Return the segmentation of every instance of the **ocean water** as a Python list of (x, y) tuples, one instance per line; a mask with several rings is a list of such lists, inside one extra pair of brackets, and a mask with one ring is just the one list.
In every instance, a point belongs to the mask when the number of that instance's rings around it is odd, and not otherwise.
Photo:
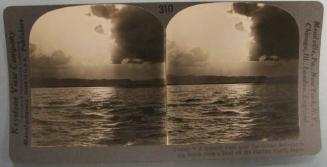
[(168, 119), (167, 123), (168, 129), (169, 144), (230, 143), (236, 143), (248, 141), (260, 141), (281, 140), (293, 138), (297, 138), (299, 129), (298, 124), (297, 86), (289, 84), (220, 84), (218, 85), (186, 85), (172, 86), (168, 87), (167, 99), (168, 109)]
[(32, 146), (62, 146), (66, 147), (81, 146), (96, 146), (129, 145), (158, 145), (166, 143), (165, 119), (166, 118), (165, 101), (165, 88), (125, 88), (103, 87), (81, 87), (77, 88), (32, 88)]
[(166, 88), (161, 87), (141, 88), (90, 87), (66, 88), (32, 88), (32, 146), (41, 147), (48, 147), (61, 146), (65, 147), (84, 146), (143, 145), (188, 144), (211, 143), (231, 143), (249, 141), (259, 141), (280, 140), (298, 137), (297, 94), (297, 86), (288, 84), (214, 84), (212, 85), (173, 85)]

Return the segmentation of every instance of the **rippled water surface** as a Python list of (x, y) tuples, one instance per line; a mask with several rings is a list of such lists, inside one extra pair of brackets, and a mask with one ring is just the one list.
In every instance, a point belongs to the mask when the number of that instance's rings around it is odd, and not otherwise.
[(32, 106), (33, 110), (32, 145), (37, 146), (95, 146), (118, 145), (141, 145), (166, 144), (165, 117), (165, 95), (164, 88), (123, 88), (103, 87), (89, 88), (86, 87), (82, 88), (36, 88), (32, 89)]
[(169, 144), (215, 143), (231, 143), (249, 141), (255, 141), (280, 140), (297, 137), (298, 133), (297, 96), (297, 86), (285, 84), (269, 84), (265, 85), (261, 84), (221, 84), (219, 85), (190, 85), (170, 86), (168, 89), (168, 130)]
[(177, 144), (208, 143), (230, 143), (248, 141), (256, 141), (279, 140), (297, 137), (298, 133), (297, 100), (297, 87), (293, 85), (281, 84), (277, 85), (237, 84), (215, 84), (211, 85), (187, 85), (169, 86), (165, 89), (156, 87), (150, 88), (118, 88), (110, 87), (78, 88), (32, 88), (32, 146), (100, 146), (123, 145), (154, 145)]

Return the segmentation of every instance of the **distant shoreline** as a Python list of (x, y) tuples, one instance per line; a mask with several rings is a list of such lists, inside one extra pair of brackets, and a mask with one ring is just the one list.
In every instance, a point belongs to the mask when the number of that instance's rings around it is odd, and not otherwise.
[(41, 79), (37, 79), (33, 78), (35, 79), (31, 79), (31, 87), (34, 88), (46, 88), (67, 87), (129, 87), (133, 88), (140, 87), (160, 87), (165, 86), (165, 83), (163, 79), (140, 80), (118, 79), (101, 79), (97, 80), (87, 79), (61, 79), (53, 78)]
[(71, 87), (122, 87), (129, 88), (152, 87), (160, 87), (172, 85), (193, 85), (216, 84), (268, 84), (291, 83), (297, 83), (297, 77), (293, 76), (276, 77), (256, 76), (168, 76), (166, 81), (166, 83), (164, 79), (136, 80), (122, 79), (75, 79), (61, 79), (53, 78), (41, 79), (35, 78), (31, 79), (31, 88), (48, 88)]
[(194, 76), (190, 75), (188, 76), (169, 76), (167, 79), (169, 85), (189, 85), (210, 84), (232, 84), (249, 83), (253, 83), (257, 84), (262, 83), (268, 84), (279, 83), (297, 83), (298, 78), (296, 77), (298, 76), (289, 76), (277, 77), (257, 76)]

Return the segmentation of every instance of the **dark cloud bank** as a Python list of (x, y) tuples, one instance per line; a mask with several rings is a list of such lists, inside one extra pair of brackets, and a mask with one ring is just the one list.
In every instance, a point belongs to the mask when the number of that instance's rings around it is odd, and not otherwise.
[[(112, 37), (116, 40), (117, 46), (113, 52), (112, 61), (115, 64), (121, 64), (126, 63), (131, 64), (144, 63), (147, 67), (145, 73), (154, 77), (162, 75), (161, 67), (153, 66), (151, 64), (164, 62), (164, 48), (165, 50), (164, 30), (159, 21), (149, 13), (140, 8), (131, 6), (125, 6), (120, 9), (113, 5), (96, 5), (91, 7), (92, 15), (106, 19), (112, 23)], [(233, 3), (233, 9), (236, 13), (250, 17), (253, 22), (251, 32), (255, 42), (252, 48), (251, 53), (250, 60), (254, 61), (258, 61), (265, 57), (265, 60), (276, 60), (276, 56), (280, 60), (287, 60), (298, 59), (298, 45), (299, 39), (297, 26), (293, 18), (286, 12), (278, 8), (271, 6), (259, 6), (254, 3)], [(60, 78), (70, 76), (74, 76), (74, 70), (71, 65), (71, 57), (66, 55), (63, 51), (59, 50), (49, 54), (40, 53), (36, 45), (30, 44), (30, 56), (32, 77), (39, 78), (46, 78), (51, 77)], [(166, 45), (167, 50), (168, 62), (172, 68), (170, 70), (177, 72), (183, 69), (182, 67), (191, 67), (184, 70), (188, 70), (199, 67), (200, 69), (206, 65), (208, 60), (208, 53), (199, 48), (194, 48), (189, 50), (185, 50), (179, 47), (173, 42), (168, 41)], [(120, 69), (116, 69), (117, 74), (128, 73), (136, 68), (130, 68), (123, 67)], [(97, 27), (102, 32), (103, 27)]]
[(96, 16), (108, 19), (113, 25), (112, 30), (111, 28), (112, 35), (116, 42), (117, 46), (114, 51), (112, 57), (112, 61), (114, 64), (131, 63), (141, 63), (145, 62), (154, 63), (162, 63), (164, 60), (164, 28), (156, 18), (152, 15), (141, 8), (132, 6), (125, 6), (119, 10), (115, 5), (107, 4), (101, 5), (95, 5), (91, 7), (92, 14)]
[(274, 60), (278, 59), (285, 60), (298, 59), (299, 41), (299, 34), (297, 25), (295, 21), (292, 16), (283, 10), (273, 6), (268, 5), (260, 6), (255, 3), (233, 3), (233, 9), (236, 13), (247, 16), (252, 18), (253, 24), (251, 29), (255, 42), (252, 47), (251, 52), (250, 60), (255, 61), (260, 60), (263, 56), (265, 60)]

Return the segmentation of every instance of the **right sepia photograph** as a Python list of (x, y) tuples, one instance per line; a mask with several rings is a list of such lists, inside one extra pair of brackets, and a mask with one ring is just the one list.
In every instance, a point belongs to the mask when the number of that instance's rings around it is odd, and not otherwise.
[(200, 144), (237, 143), (253, 141), (264, 141), (289, 140), (297, 138), (299, 134), (298, 107), (298, 70), (299, 48), (299, 33), (297, 23), (289, 13), (278, 7), (261, 3), (208, 3), (189, 7), (179, 12), (172, 18), (167, 27), (166, 47), (167, 101), (167, 117), (168, 145)]

